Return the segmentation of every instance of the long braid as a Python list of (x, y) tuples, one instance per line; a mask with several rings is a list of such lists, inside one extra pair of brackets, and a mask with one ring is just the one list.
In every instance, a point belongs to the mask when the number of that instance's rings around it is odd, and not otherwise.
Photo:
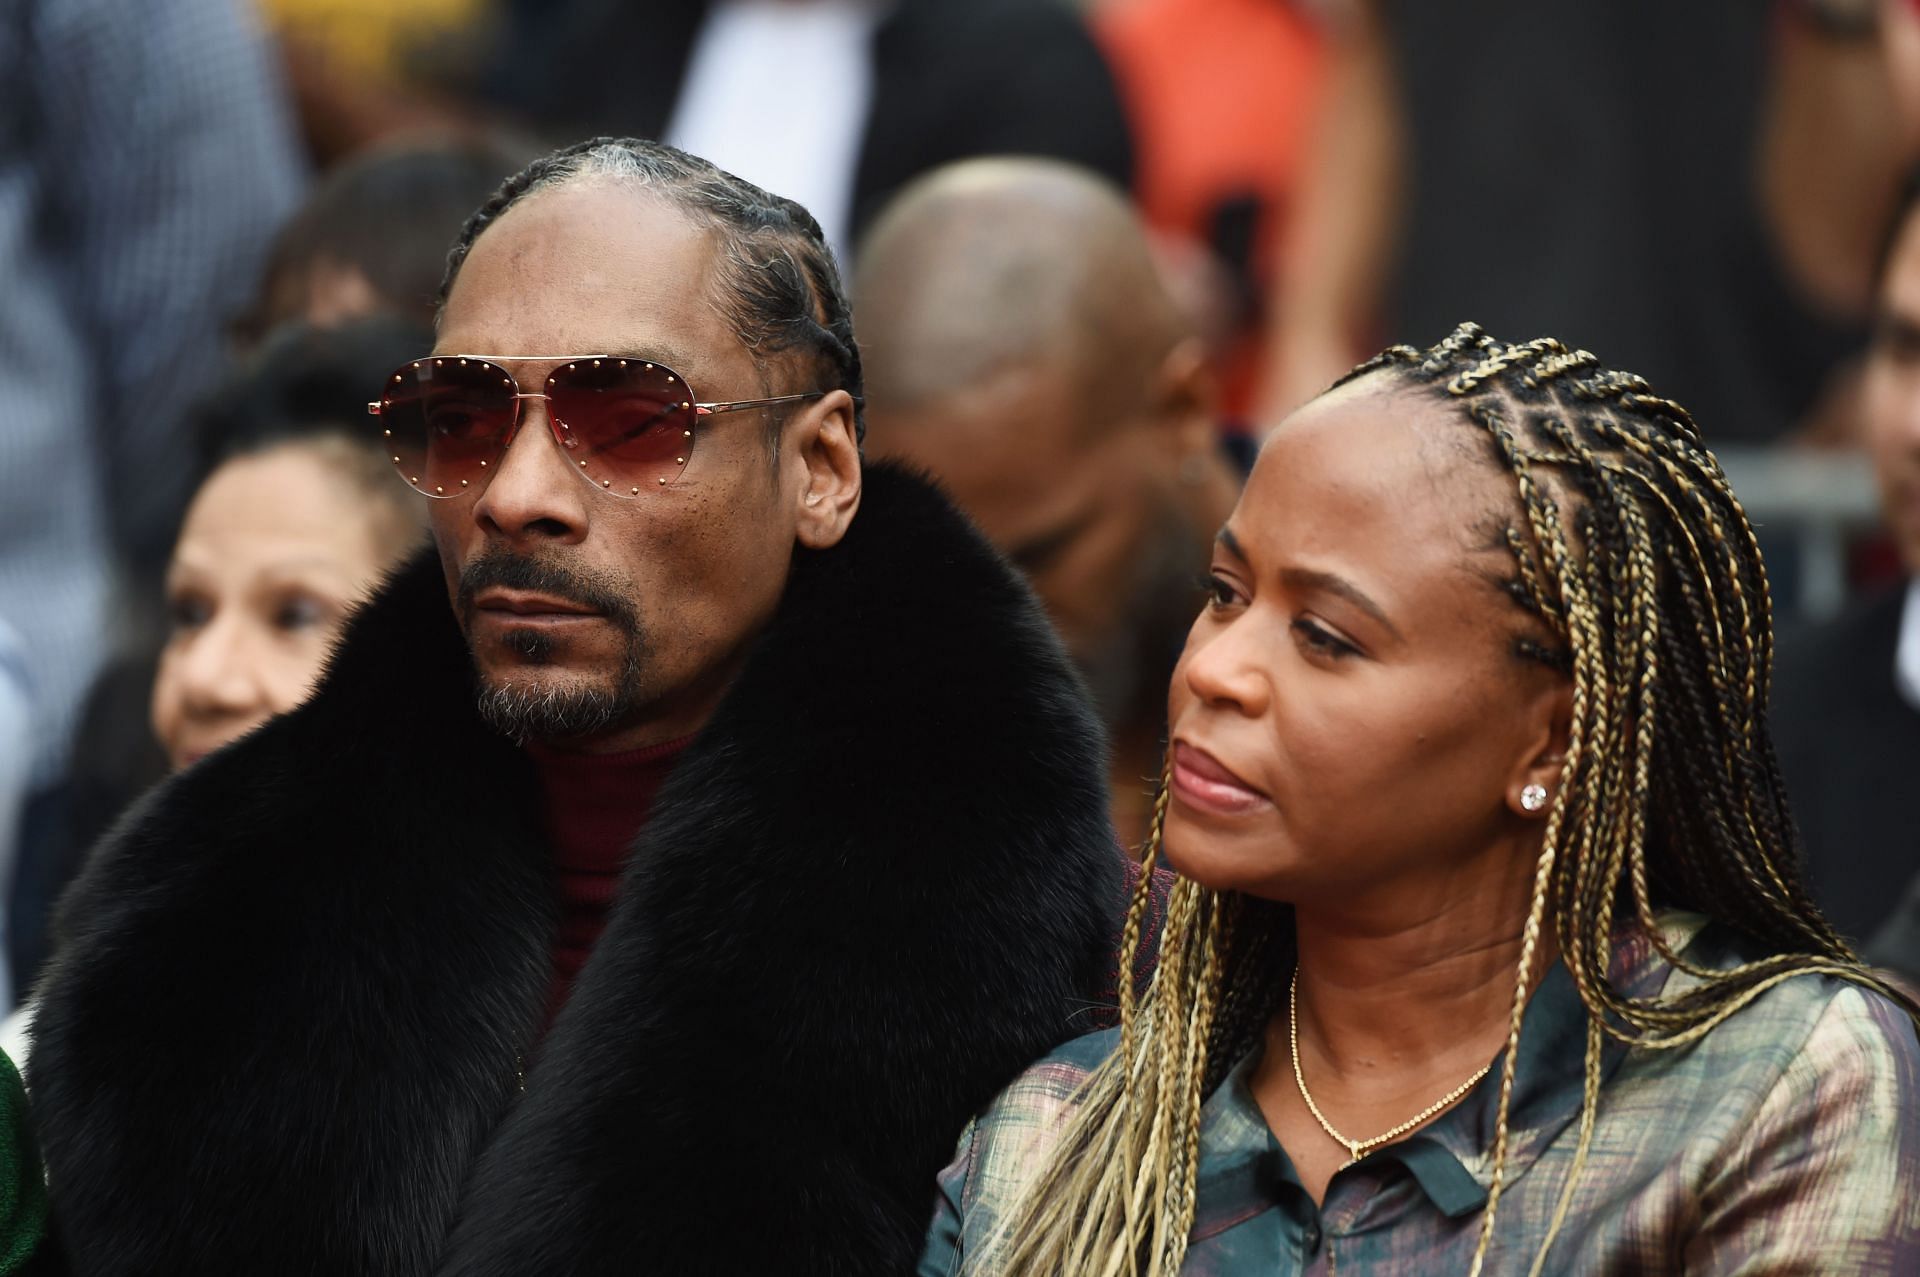
[[(1534, 543), (1546, 547), (1543, 555), (1562, 597), (1558, 608), (1571, 622), (1574, 682), (1566, 767), (1573, 770), (1593, 751), (1605, 750), (1604, 719), (1596, 715), (1596, 702), (1604, 698), (1606, 677), (1582, 628), (1592, 622), (1584, 609), (1583, 584), (1566, 570), (1564, 525), (1557, 501), (1534, 476), (1530, 460), (1501, 414), (1489, 406), (1477, 406), (1472, 415), (1492, 436), (1497, 452), (1514, 472), (1530, 518)], [(1550, 810), (1523, 936), (1497, 1101), (1492, 1179), (1471, 1273), (1475, 1277), (1482, 1271), (1504, 1182), (1511, 1106), (1526, 996), (1532, 980), (1542, 923), (1559, 863), (1559, 850), (1570, 816), (1578, 810), (1578, 797), (1563, 786)], [(1569, 964), (1578, 963), (1584, 936), (1561, 939)], [(1448, 393), (1467, 393), (1479, 380), (1456, 378)]]
[[(1241, 1042), (1249, 1024), (1263, 1024), (1272, 1007), (1226, 978), (1229, 965), (1251, 969), (1267, 962), (1274, 941), (1241, 928), (1241, 902), (1180, 878), (1171, 891), (1160, 941), (1160, 961), (1144, 995), (1136, 999), (1122, 981), (1120, 1045), (1086, 1082), (1061, 1137), (1061, 1154), (1035, 1170), (1018, 1204), (977, 1253), (969, 1253), (963, 1272), (1054, 1277), (1063, 1271), (1090, 1277), (1174, 1277), (1183, 1261), (1194, 1212), (1200, 1112), (1217, 1080), (1222, 1041)], [(1143, 874), (1123, 926), (1123, 963), (1133, 960), (1143, 940), (1151, 888)], [(1165, 778), (1140, 863), (1149, 873), (1158, 859), (1168, 794)], [(1272, 985), (1264, 975), (1244, 986), (1265, 993)], [(1269, 922), (1273, 916), (1252, 907), (1248, 911)]]

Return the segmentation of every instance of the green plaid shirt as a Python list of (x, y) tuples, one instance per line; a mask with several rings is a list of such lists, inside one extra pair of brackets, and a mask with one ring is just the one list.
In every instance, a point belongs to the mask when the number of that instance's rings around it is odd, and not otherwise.
[[(1775, 987), (1685, 1051), (1631, 1051), (1610, 1041), (1590, 1157), (1543, 1271), (1548, 1273), (1920, 1276), (1920, 1040), (1902, 1008), (1843, 982), (1808, 975)], [(1438, 1121), (1338, 1172), (1316, 1207), (1248, 1089), (1253, 1056), (1241, 1061), (1203, 1109), (1196, 1218), (1183, 1274), (1200, 1277), (1302, 1273), (1410, 1277), (1468, 1271), (1487, 1194), (1500, 1068)], [(1487, 1273), (1527, 1273), (1545, 1235), (1578, 1142), (1585, 1013), (1564, 967), (1556, 965), (1528, 1005), (1519, 1046), (1509, 1163)], [(989, 1236), (1027, 1169), (1053, 1146), (1081, 1083), (1118, 1041), (1113, 1030), (1071, 1042), (1019, 1078), (962, 1137), (958, 1160), (944, 1174), (920, 1277), (968, 1275), (968, 1251)], [(1612, 973), (1617, 985), (1637, 995), (1689, 985), (1639, 936), (1622, 935)], [(1670, 914), (1661, 929), (1700, 966), (1730, 966), (1737, 954), (1697, 916)]]

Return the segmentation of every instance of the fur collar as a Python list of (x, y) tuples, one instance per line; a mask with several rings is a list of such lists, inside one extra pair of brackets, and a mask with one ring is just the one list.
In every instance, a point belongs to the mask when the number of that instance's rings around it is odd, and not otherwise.
[(314, 699), (160, 788), (102, 845), (64, 910), (65, 940), (42, 997), (31, 1072), (58, 1222), (78, 1272), (892, 1274), (911, 1270), (932, 1200), (932, 1177), (967, 1117), (1032, 1058), (1079, 1030), (1107, 977), (1122, 871), (1105, 819), (1102, 735), (1028, 591), (940, 496), (914, 477), (873, 466), (854, 528), (834, 550), (799, 554), (781, 609), (714, 719), (684, 755), (636, 846), (613, 918), (553, 1030), (537, 1042), (550, 971), (553, 899), (530, 765), (473, 714), (470, 668), (431, 556), (404, 569), (355, 621)]

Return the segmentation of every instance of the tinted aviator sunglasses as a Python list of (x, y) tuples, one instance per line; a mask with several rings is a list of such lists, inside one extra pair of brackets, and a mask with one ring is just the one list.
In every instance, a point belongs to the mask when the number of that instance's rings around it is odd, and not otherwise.
[[(627, 499), (672, 483), (686, 469), (702, 417), (819, 398), (825, 391), (732, 402), (700, 403), (684, 379), (661, 363), (620, 356), (501, 356), (445, 355), (414, 360), (389, 376), (380, 399), (368, 403), (368, 413), (382, 419), (387, 455), (408, 485), (429, 498), (454, 498), (483, 487), (518, 431), (523, 400), (545, 399), (550, 432), (572, 467), (596, 488)], [(541, 392), (524, 392), (503, 364), (567, 359), (550, 373)]]

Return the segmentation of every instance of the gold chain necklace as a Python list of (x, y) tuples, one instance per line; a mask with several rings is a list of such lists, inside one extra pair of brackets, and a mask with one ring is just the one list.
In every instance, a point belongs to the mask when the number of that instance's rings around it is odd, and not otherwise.
[(1310, 1112), (1327, 1135), (1346, 1149), (1349, 1155), (1348, 1165), (1358, 1161), (1368, 1149), (1387, 1143), (1416, 1128), (1463, 1097), (1491, 1071), (1491, 1060), (1458, 1087), (1411, 1119), (1375, 1137), (1356, 1141), (1343, 1136), (1332, 1126), (1314, 1101), (1305, 1083), (1300, 1061), (1297, 1004), (1298, 971), (1296, 966), (1289, 987), (1289, 1029), (1293, 1071), (1300, 1094)]

